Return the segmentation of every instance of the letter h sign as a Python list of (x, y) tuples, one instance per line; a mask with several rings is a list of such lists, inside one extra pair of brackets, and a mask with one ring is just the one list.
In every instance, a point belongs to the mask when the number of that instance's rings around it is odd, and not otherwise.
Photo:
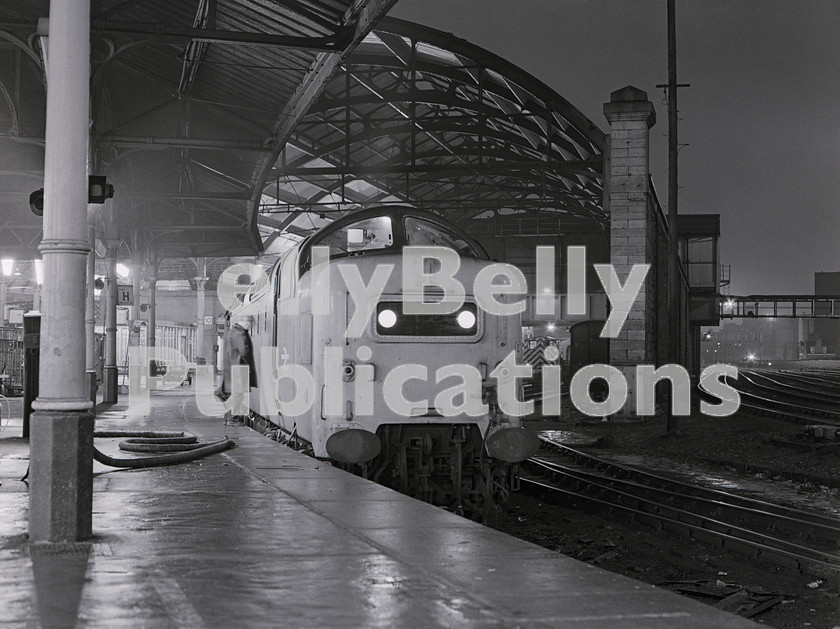
[(117, 287), (117, 305), (133, 305), (133, 287), (130, 285), (121, 286), (121, 285)]

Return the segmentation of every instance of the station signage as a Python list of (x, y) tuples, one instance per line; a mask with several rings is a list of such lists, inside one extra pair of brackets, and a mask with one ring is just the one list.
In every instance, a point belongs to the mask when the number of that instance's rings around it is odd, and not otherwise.
[(133, 297), (133, 285), (117, 285), (117, 305), (133, 305), (134, 300)]

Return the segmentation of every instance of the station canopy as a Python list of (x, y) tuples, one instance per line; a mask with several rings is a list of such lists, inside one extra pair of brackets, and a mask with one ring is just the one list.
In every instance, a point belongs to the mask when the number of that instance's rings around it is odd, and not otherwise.
[[(561, 231), (604, 231), (608, 222), (602, 208), (603, 133), (557, 92), (500, 57), (449, 34), (383, 16), (395, 0), (286, 0), (282, 2), (223, 0), (94, 0), (92, 6), (91, 125), (90, 174), (106, 175), (117, 191), (96, 217), (102, 242), (123, 244), (121, 256), (147, 260), (275, 254), (342, 214), (378, 205), (399, 204), (434, 211), (468, 228), (469, 222), (508, 217), (547, 219)], [(42, 221), (29, 210), (29, 192), (43, 186), (46, 71), (49, 63), (48, 30), (37, 24), (49, 11), (47, 1), (6, 0), (0, 12), (0, 256), (36, 258)]]

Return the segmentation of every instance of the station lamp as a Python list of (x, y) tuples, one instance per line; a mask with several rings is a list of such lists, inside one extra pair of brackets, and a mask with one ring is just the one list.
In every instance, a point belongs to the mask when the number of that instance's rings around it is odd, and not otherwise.
[[(92, 175), (88, 177), (88, 204), (102, 204), (108, 199), (114, 197), (114, 186), (107, 182), (106, 176), (96, 176)], [(38, 216), (43, 216), (44, 204), (44, 189), (40, 188), (32, 192), (29, 197), (29, 203), (31, 211)]]
[(108, 199), (114, 197), (114, 189), (113, 185), (108, 183), (105, 176), (89, 176), (88, 191), (88, 203), (95, 204), (102, 204)]
[(44, 202), (44, 189), (41, 188), (32, 192), (29, 197), (29, 205), (32, 212), (37, 216), (43, 216)]

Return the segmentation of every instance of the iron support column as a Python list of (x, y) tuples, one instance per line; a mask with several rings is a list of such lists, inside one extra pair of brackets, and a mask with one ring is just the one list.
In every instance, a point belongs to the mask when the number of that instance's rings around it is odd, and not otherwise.
[(141, 315), (140, 311), (141, 297), (141, 282), (142, 264), (138, 262), (134, 262), (131, 267), (132, 289), (132, 320), (129, 335), (129, 347), (140, 347), (140, 331)]
[(103, 403), (113, 404), (118, 401), (118, 394), (117, 385), (118, 379), (116, 359), (116, 336), (117, 326), (116, 322), (117, 302), (117, 287), (118, 281), (116, 271), (116, 258), (118, 249), (110, 246), (107, 253), (106, 270), (106, 295), (104, 368), (103, 372), (104, 386)]
[(5, 318), (6, 296), (6, 283), (5, 274), (0, 270), (0, 326), (5, 325)]
[(148, 277), (149, 287), (149, 301), (148, 332), (147, 347), (156, 347), (156, 287), (157, 277)]
[(89, 411), (92, 406), (85, 383), (85, 280), (89, 248), (87, 226), (87, 155), (89, 134), (90, 0), (50, 0), (49, 57), (46, 124), (43, 232), (40, 248), (44, 261), (43, 301), (41, 331), (39, 397), (34, 401), (30, 442), (29, 536), (30, 542), (69, 542), (87, 539), (92, 535), (92, 493), (93, 417)]
[(797, 360), (805, 360), (808, 352), (808, 331), (807, 329), (808, 323), (807, 319), (799, 318), (797, 328)]
[(32, 310), (36, 312), (40, 312), (41, 306), (41, 287), (37, 283), (36, 279), (35, 290), (34, 288)]
[(85, 328), (86, 350), (85, 356), (86, 374), (86, 389), (89, 393), (90, 399), (95, 408), (97, 391), (95, 339), (95, 261), (96, 257), (95, 246), (96, 231), (95, 226), (95, 214), (89, 207), (87, 216), (88, 220), (88, 241), (90, 249), (87, 258), (87, 286), (85, 312)]
[(197, 312), (196, 316), (197, 322), (196, 335), (195, 359), (198, 364), (200, 358), (204, 358), (206, 364), (205, 349), (206, 345), (205, 338), (205, 326), (204, 322), (205, 312), (205, 290), (208, 279), (206, 276), (206, 258), (197, 259), (198, 275), (195, 279), (197, 291)]
[(204, 322), (205, 312), (205, 290), (207, 278), (197, 278), (197, 319), (196, 342), (196, 358), (200, 357), (204, 358), (205, 350), (205, 326)]

